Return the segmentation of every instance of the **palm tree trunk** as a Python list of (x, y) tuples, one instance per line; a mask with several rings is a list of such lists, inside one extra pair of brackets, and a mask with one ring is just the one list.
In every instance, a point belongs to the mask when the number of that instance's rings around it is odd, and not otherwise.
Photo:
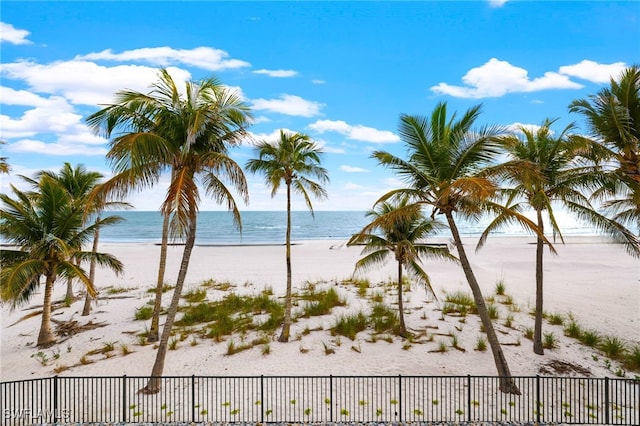
[(182, 290), (186, 277), (192, 251), (195, 243), (197, 223), (197, 214), (193, 212), (190, 218), (190, 224), (184, 248), (181, 264), (172, 298), (164, 325), (150, 379), (147, 384), (140, 392), (150, 394), (154, 394), (159, 392), (161, 388), (161, 377), (163, 372), (168, 345), (173, 325), (177, 312)]
[(165, 214), (163, 218), (163, 222), (161, 246), (160, 258), (158, 272), (154, 304), (151, 325), (150, 329), (147, 335), (147, 341), (154, 342), (158, 341), (159, 337), (159, 322), (164, 283), (164, 278), (166, 267), (166, 263), (168, 244), (169, 215)]
[[(70, 304), (74, 301), (75, 297), (73, 290), (73, 280), (70, 276), (67, 279), (67, 285), (65, 299), (64, 299), (66, 303)], [(77, 260), (73, 262), (77, 264)]]
[(290, 184), (287, 184), (287, 218), (286, 241), (286, 257), (287, 279), (286, 288), (284, 321), (281, 334), (278, 339), (279, 342), (288, 342), (290, 334), (292, 302), (292, 279), (291, 256), (291, 189)]
[(406, 337), (407, 331), (404, 318), (403, 297), (402, 266), (402, 262), (398, 260), (398, 302), (399, 310), (400, 332), (400, 336)]
[[(92, 298), (87, 290), (85, 297), (84, 305), (83, 307), (82, 316), (89, 316), (91, 309), (91, 302)], [(89, 278), (95, 289), (95, 278), (96, 262), (93, 258), (90, 263)], [(97, 253), (99, 237), (99, 226), (95, 230), (92, 248), (92, 252), (94, 255)], [(100, 216), (96, 218), (96, 224), (100, 220)]]
[(541, 234), (537, 236), (536, 253), (536, 298), (534, 336), (533, 345), (533, 352), (539, 355), (544, 355), (544, 350), (542, 342), (543, 297), (543, 262), (544, 242), (541, 236), (544, 232), (544, 225), (542, 215), (542, 211), (538, 209), (537, 212), (537, 224)]
[(53, 289), (53, 285), (55, 281), (55, 273), (51, 272), (45, 276), (46, 278), (41, 325), (37, 341), (37, 347), (47, 347), (55, 343), (56, 340), (51, 328), (52, 297)]
[(491, 348), (498, 374), (500, 378), (500, 390), (504, 393), (521, 395), (520, 391), (513, 380), (506, 360), (491, 321), (480, 287), (469, 262), (453, 216), (451, 212), (446, 212), (445, 215), (452, 233), (459, 257), (465, 276), (472, 291), (475, 303), (490, 346)]

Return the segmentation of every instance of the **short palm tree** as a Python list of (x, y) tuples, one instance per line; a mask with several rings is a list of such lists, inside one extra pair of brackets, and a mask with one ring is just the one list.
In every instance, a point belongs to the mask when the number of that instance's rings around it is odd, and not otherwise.
[[(70, 163), (65, 162), (59, 172), (49, 171), (42, 171), (36, 174), (35, 179), (31, 180), (32, 185), (37, 186), (39, 177), (43, 175), (47, 175), (53, 179), (57, 180), (63, 188), (67, 191), (71, 198), (72, 202), (81, 203), (85, 206), (85, 217), (88, 218), (95, 206), (84, 203), (88, 196), (96, 187), (104, 176), (97, 171), (88, 171), (84, 165), (79, 165), (72, 167)], [(69, 302), (74, 300), (75, 296), (73, 290), (73, 279), (67, 278), (67, 289), (65, 299)], [(27, 180), (31, 179), (23, 177)]]
[[(10, 170), (10, 167), (7, 161), (7, 157), (0, 157), (0, 174), (8, 174)], [(3, 140), (0, 140), (0, 146), (4, 145), (7, 143)]]
[[(501, 192), (507, 199), (507, 205), (513, 210), (521, 211), (530, 208), (535, 212), (537, 226), (541, 233), (537, 235), (536, 256), (536, 299), (533, 349), (536, 354), (544, 354), (542, 337), (543, 301), (543, 257), (545, 241), (544, 236), (545, 216), (548, 220), (554, 237), (558, 237), (564, 242), (561, 230), (555, 218), (554, 206), (559, 207), (580, 219), (588, 222), (628, 245), (630, 251), (639, 251), (635, 237), (627, 230), (598, 213), (585, 194), (599, 182), (597, 170), (580, 160), (582, 153), (589, 152), (591, 141), (570, 133), (576, 128), (572, 123), (558, 133), (552, 131), (552, 126), (556, 120), (546, 119), (536, 131), (522, 125), (515, 131), (500, 137), (498, 140), (508, 155), (506, 161), (495, 168), (498, 178), (511, 186)], [(510, 222), (508, 211), (503, 209), (503, 213), (499, 213), (483, 233), (479, 245), (480, 247), (490, 232)], [(548, 245), (552, 252), (556, 252), (552, 246)]]
[(348, 245), (356, 245), (365, 244), (361, 254), (366, 255), (356, 262), (356, 271), (365, 270), (385, 263), (391, 254), (397, 262), (398, 278), (398, 298), (400, 329), (398, 334), (403, 337), (407, 337), (407, 329), (404, 318), (403, 297), (403, 270), (406, 269), (409, 275), (416, 283), (425, 287), (427, 291), (437, 300), (428, 275), (421, 265), (422, 259), (428, 257), (434, 258), (455, 259), (449, 252), (448, 248), (426, 245), (424, 241), (445, 226), (435, 220), (427, 218), (423, 215), (420, 204), (409, 204), (409, 199), (405, 198), (396, 203), (388, 202), (377, 203), (366, 215), (372, 221), (349, 240)]
[(94, 260), (118, 273), (122, 271), (122, 263), (112, 256), (107, 254), (82, 251), (82, 244), (89, 240), (97, 227), (114, 223), (115, 219), (106, 218), (89, 226), (84, 226), (82, 206), (75, 202), (63, 186), (56, 180), (44, 174), (39, 178), (37, 190), (29, 193), (23, 192), (13, 187), (14, 198), (2, 193), (0, 199), (4, 205), (0, 212), (0, 233), (10, 243), (16, 246), (16, 250), (4, 250), (0, 252), (0, 260), (2, 268), (0, 275), (0, 294), (3, 300), (11, 301), (14, 307), (28, 301), (40, 285), (40, 278), (44, 275), (45, 281), (42, 321), (36, 345), (45, 347), (55, 343), (56, 339), (51, 328), (51, 318), (53, 287), (58, 277), (70, 277), (79, 279), (91, 294), (95, 293), (93, 285), (83, 269), (75, 263), (73, 259), (86, 260)]
[[(177, 238), (184, 238), (185, 244), (176, 284), (160, 339), (157, 355), (152, 369), (151, 378), (143, 391), (149, 393), (159, 392), (161, 388), (160, 377), (163, 371), (169, 341), (196, 236), (198, 210), (201, 188), (218, 203), (224, 203), (232, 213), (236, 223), (240, 226), (240, 214), (232, 193), (226, 185), (231, 184), (246, 203), (248, 197), (246, 181), (241, 167), (227, 155), (229, 146), (238, 143), (244, 135), (250, 119), (249, 109), (235, 91), (229, 89), (213, 78), (186, 83), (183, 96), (167, 70), (160, 70), (160, 79), (149, 94), (127, 91), (117, 92), (118, 103), (107, 107), (90, 116), (87, 121), (94, 130), (110, 138), (115, 131), (120, 131), (111, 142), (107, 156), (115, 172), (115, 176), (103, 184), (102, 193), (124, 195), (135, 189), (146, 188), (156, 183), (163, 172), (168, 171), (171, 177), (166, 197), (160, 209), (169, 226), (163, 230), (163, 244), (166, 248), (166, 232)], [(161, 266), (165, 260), (166, 250), (161, 253)]]
[(608, 180), (594, 195), (596, 199), (604, 200), (604, 205), (612, 211), (617, 222), (634, 224), (640, 231), (640, 65), (634, 65), (624, 70), (617, 79), (611, 78), (609, 86), (586, 99), (579, 99), (572, 102), (569, 107), (569, 111), (579, 113), (585, 117), (591, 134), (603, 150), (599, 151), (597, 156), (606, 166)]
[[(488, 201), (499, 190), (495, 182), (481, 174), (484, 168), (495, 162), (500, 152), (500, 147), (492, 141), (502, 130), (494, 127), (486, 127), (474, 130), (473, 126), (480, 114), (481, 106), (470, 107), (459, 120), (455, 114), (448, 118), (446, 103), (439, 103), (429, 117), (406, 115), (400, 117), (399, 133), (408, 151), (408, 159), (405, 160), (384, 151), (377, 151), (372, 154), (380, 164), (393, 170), (407, 183), (407, 187), (389, 192), (380, 200), (385, 200), (397, 196), (410, 197), (417, 202), (432, 207), (432, 217), (441, 214), (445, 216), (454, 241), (463, 271), (470, 287), (489, 343), (500, 380), (500, 389), (506, 393), (519, 393), (510, 371), (490, 318), (479, 284), (474, 274), (458, 230), (456, 218), (477, 219), (490, 208)], [(535, 225), (525, 217), (514, 212), (512, 218), (534, 229)]]
[(284, 325), (278, 340), (282, 342), (287, 342), (290, 335), (292, 299), (291, 238), (291, 190), (303, 196), (309, 209), (313, 215), (310, 194), (319, 199), (327, 198), (326, 190), (321, 186), (329, 181), (327, 170), (321, 166), (321, 149), (306, 135), (298, 133), (293, 134), (280, 130), (280, 140), (275, 142), (263, 141), (257, 144), (255, 150), (258, 157), (248, 161), (246, 165), (247, 170), (254, 173), (259, 172), (264, 173), (266, 184), (272, 188), (271, 196), (275, 196), (282, 183), (286, 186), (287, 202), (286, 257), (287, 276)]

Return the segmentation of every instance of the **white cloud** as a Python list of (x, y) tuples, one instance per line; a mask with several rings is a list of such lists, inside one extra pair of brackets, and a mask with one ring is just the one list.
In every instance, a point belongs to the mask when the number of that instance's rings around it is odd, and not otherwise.
[(49, 143), (32, 139), (22, 139), (11, 144), (10, 151), (18, 153), (36, 153), (57, 156), (81, 155), (94, 156), (103, 156), (108, 152), (104, 147), (60, 142)]
[(343, 185), (343, 189), (348, 190), (361, 190), (366, 188), (365, 186), (351, 182), (348, 182)]
[(229, 58), (229, 54), (225, 51), (208, 47), (199, 47), (191, 49), (176, 49), (166, 47), (145, 48), (130, 50), (119, 53), (114, 53), (110, 48), (99, 52), (76, 56), (75, 60), (106, 60), (124, 62), (144, 62), (159, 66), (166, 67), (173, 64), (183, 64), (211, 71), (219, 71), (229, 69), (236, 69), (250, 66), (249, 62)]
[(324, 80), (318, 79), (313, 79), (312, 82), (314, 84), (325, 84), (326, 82)]
[[(56, 62), (49, 64), (41, 64), (29, 61), (21, 61), (12, 63), (0, 64), (0, 75), (6, 78), (23, 81), (35, 92), (65, 96), (71, 103), (95, 106), (114, 102), (113, 96), (115, 92), (125, 89), (147, 92), (151, 84), (158, 80), (158, 69), (151, 67), (132, 65), (121, 65), (113, 67), (105, 67), (92, 62), (72, 60)], [(179, 86), (183, 86), (180, 82), (190, 79), (190, 75), (187, 71), (172, 67), (167, 69)]]
[(336, 132), (345, 136), (349, 139), (369, 142), (374, 143), (392, 143), (397, 142), (401, 139), (392, 132), (384, 130), (380, 130), (360, 125), (352, 125), (340, 120), (319, 120), (307, 126), (311, 129), (319, 133), (324, 133), (330, 131)]
[(561, 66), (559, 69), (559, 73), (597, 83), (609, 83), (611, 78), (617, 78), (622, 71), (626, 68), (626, 64), (623, 62), (618, 62), (610, 64), (600, 64), (590, 60), (585, 60), (573, 65)]
[(433, 92), (463, 98), (476, 98), (499, 97), (509, 93), (519, 93), (555, 89), (578, 89), (584, 86), (571, 81), (568, 76), (554, 72), (547, 72), (541, 77), (530, 79), (526, 69), (514, 66), (507, 62), (492, 58), (486, 64), (469, 70), (462, 79), (465, 86), (454, 86), (442, 82), (430, 88)]
[(0, 22), (0, 42), (6, 42), (17, 45), (28, 44), (33, 43), (26, 38), (30, 33), (29, 31), (21, 29), (17, 29), (10, 24), (2, 22)]
[(257, 70), (253, 71), (253, 73), (258, 74), (263, 74), (269, 76), (269, 77), (282, 78), (294, 77), (294, 76), (298, 75), (298, 72), (293, 70), (275, 70), (259, 69), (261, 70)]
[(320, 103), (306, 100), (298, 96), (293, 95), (283, 94), (277, 99), (256, 99), (252, 101), (251, 107), (256, 110), (264, 110), (287, 115), (309, 117), (318, 115), (320, 110), (324, 105)]
[(521, 132), (522, 127), (523, 128), (534, 133), (538, 131), (541, 127), (540, 125), (531, 124), (527, 124), (516, 122), (506, 126), (506, 129), (511, 132)]
[(498, 8), (498, 7), (502, 7), (508, 0), (488, 0), (491, 7)]
[(369, 172), (369, 170), (360, 167), (356, 167), (347, 165), (341, 165), (340, 168), (342, 171), (350, 173), (358, 173)]

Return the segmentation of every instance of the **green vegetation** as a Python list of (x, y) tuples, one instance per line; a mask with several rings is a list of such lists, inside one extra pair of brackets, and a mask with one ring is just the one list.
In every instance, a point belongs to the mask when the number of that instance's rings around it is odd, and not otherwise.
[(313, 286), (306, 292), (298, 297), (306, 302), (303, 308), (302, 316), (305, 317), (317, 316), (329, 314), (334, 307), (346, 305), (346, 301), (337, 294), (336, 290), (332, 287), (327, 290), (317, 292)]
[(152, 316), (153, 311), (153, 307), (151, 306), (146, 305), (136, 309), (134, 316), (135, 320), (147, 320), (151, 318)]
[(362, 331), (367, 327), (368, 321), (366, 315), (362, 312), (358, 312), (358, 313), (346, 315), (342, 315), (338, 317), (332, 330), (333, 333), (347, 337), (352, 340), (355, 340), (356, 334)]

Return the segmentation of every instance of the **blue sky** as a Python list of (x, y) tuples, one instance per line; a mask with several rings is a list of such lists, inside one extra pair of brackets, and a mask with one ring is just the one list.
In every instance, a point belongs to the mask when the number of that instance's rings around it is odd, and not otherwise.
[[(378, 148), (403, 156), (404, 149), (396, 130), (401, 113), (428, 115), (439, 101), (447, 101), (450, 111), (461, 112), (481, 102), (484, 110), (478, 124), (536, 125), (548, 118), (559, 118), (558, 130), (573, 121), (582, 126), (582, 117), (567, 112), (570, 101), (593, 94), (609, 82), (610, 77), (640, 60), (640, 2), (512, 1), (475, 1), (455, 2), (212, 2), (80, 1), (58, 2), (2, 1), (0, 13), (1, 62), (0, 67), (0, 138), (6, 142), (1, 155), (9, 158), (13, 174), (1, 177), (0, 190), (8, 193), (10, 183), (19, 184), (16, 174), (30, 175), (41, 169), (58, 170), (65, 161), (110, 175), (104, 156), (109, 142), (90, 133), (83, 123), (85, 117), (113, 99), (114, 92), (126, 88), (145, 92), (156, 78), (158, 67), (168, 67), (175, 78), (196, 80), (213, 75), (238, 91), (252, 108), (256, 123), (249, 129), (255, 139), (274, 140), (280, 128), (306, 133), (324, 148), (323, 165), (330, 171), (329, 200), (313, 203), (317, 210), (368, 210), (379, 195), (403, 184), (369, 157)], [(251, 201), (243, 210), (284, 210), (283, 193), (272, 200), (261, 176), (248, 175)], [(140, 210), (158, 210), (166, 188), (166, 176), (154, 189), (132, 195), (130, 201)], [(241, 166), (254, 154), (248, 142), (231, 153)], [(220, 210), (212, 201), (203, 199), (202, 210)], [(294, 209), (305, 209), (303, 201), (296, 199)]]

